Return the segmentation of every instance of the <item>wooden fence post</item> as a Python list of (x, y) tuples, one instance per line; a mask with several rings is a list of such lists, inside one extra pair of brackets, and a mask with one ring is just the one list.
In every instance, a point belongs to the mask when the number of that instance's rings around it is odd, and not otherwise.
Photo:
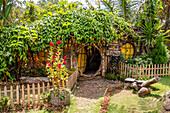
[(165, 67), (165, 64), (163, 64), (163, 77), (165, 75), (164, 71)]
[(7, 96), (7, 87), (5, 85), (4, 90), (4, 96)]
[(38, 82), (38, 104), (40, 104), (40, 84)]
[(10, 102), (12, 109), (14, 107), (13, 98), (13, 86), (11, 84), (10, 89), (10, 101), (12, 102)]
[(161, 73), (162, 71), (162, 64), (160, 64), (160, 76), (163, 74)]
[(152, 65), (152, 71), (151, 75), (153, 78), (153, 72), (154, 68), (153, 67), (153, 63)]
[(142, 77), (143, 79), (145, 75), (144, 68), (144, 63), (143, 66), (142, 70), (143, 72)]
[(25, 105), (25, 96), (24, 91), (25, 93), (24, 88), (24, 84), (22, 84), (22, 104)]
[(138, 64), (136, 67), (136, 72), (135, 77), (137, 80), (138, 74)]
[(35, 105), (35, 84), (33, 82), (32, 86), (33, 96), (33, 102)]
[(17, 85), (16, 88), (16, 92), (17, 100), (17, 104), (21, 103), (20, 102), (19, 93), (19, 85)]
[(30, 103), (30, 86), (31, 85), (27, 84), (27, 93), (28, 99), (27, 97), (28, 100), (27, 102), (29, 107)]
[(142, 68), (140, 64), (140, 68), (139, 72), (140, 70), (139, 75), (140, 80), (141, 78), (141, 68)]

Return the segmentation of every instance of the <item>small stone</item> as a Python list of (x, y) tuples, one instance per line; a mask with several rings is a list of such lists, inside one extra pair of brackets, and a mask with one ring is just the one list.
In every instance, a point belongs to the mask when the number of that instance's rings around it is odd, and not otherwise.
[(163, 102), (163, 107), (164, 107), (166, 111), (170, 111), (170, 99), (168, 99)]
[(170, 91), (168, 91), (162, 96), (165, 98), (170, 99)]
[(136, 80), (132, 78), (127, 78), (126, 77), (125, 82), (135, 82)]
[(148, 88), (144, 87), (143, 87), (138, 91), (138, 95), (141, 97), (144, 96), (148, 94), (150, 94), (150, 90)]

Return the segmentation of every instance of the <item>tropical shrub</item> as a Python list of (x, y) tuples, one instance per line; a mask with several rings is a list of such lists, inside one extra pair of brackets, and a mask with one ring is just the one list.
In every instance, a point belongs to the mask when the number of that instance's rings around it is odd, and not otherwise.
[(165, 64), (169, 61), (168, 60), (169, 57), (167, 48), (163, 43), (163, 38), (161, 37), (159, 38), (157, 39), (159, 40), (157, 40), (155, 45), (153, 49), (151, 51), (150, 55), (153, 60), (153, 63), (156, 64)]
[(127, 64), (131, 64), (135, 66), (140, 65), (152, 65), (153, 64), (152, 59), (149, 55), (144, 52), (139, 56), (137, 56), (137, 57), (133, 59), (129, 57), (127, 60), (122, 56), (121, 60), (124, 62), (129, 63)]

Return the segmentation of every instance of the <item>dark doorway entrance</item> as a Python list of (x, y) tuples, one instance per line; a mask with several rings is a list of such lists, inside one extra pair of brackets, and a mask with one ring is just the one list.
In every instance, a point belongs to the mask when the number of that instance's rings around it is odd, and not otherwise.
[[(101, 57), (100, 53), (98, 49), (92, 46), (86, 46), (82, 49), (83, 50), (79, 52), (78, 59), (78, 65), (79, 63), (78, 68), (80, 72), (80, 70), (84, 72), (81, 72), (86, 75), (91, 75), (96, 73), (99, 68), (101, 64)], [(84, 63), (86, 64), (83, 64)]]

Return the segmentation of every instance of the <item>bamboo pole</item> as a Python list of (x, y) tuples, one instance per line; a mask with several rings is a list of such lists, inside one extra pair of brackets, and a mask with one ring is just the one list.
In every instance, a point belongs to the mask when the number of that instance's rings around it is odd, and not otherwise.
[(19, 104), (19, 85), (17, 85), (16, 88), (16, 92), (17, 100), (17, 104)]
[(4, 96), (7, 96), (7, 87), (5, 85), (4, 90)]
[(32, 88), (33, 94), (33, 102), (35, 105), (35, 84), (34, 83), (32, 84), (33, 90)]
[(40, 104), (40, 84), (38, 82), (38, 104)]
[(25, 104), (25, 100), (24, 87), (24, 83), (22, 86), (22, 102), (23, 106)]
[(10, 89), (10, 101), (12, 102), (10, 102), (12, 109), (14, 107), (13, 98), (13, 86), (11, 84)]
[(148, 77), (150, 77), (150, 64), (149, 66), (148, 73)]

